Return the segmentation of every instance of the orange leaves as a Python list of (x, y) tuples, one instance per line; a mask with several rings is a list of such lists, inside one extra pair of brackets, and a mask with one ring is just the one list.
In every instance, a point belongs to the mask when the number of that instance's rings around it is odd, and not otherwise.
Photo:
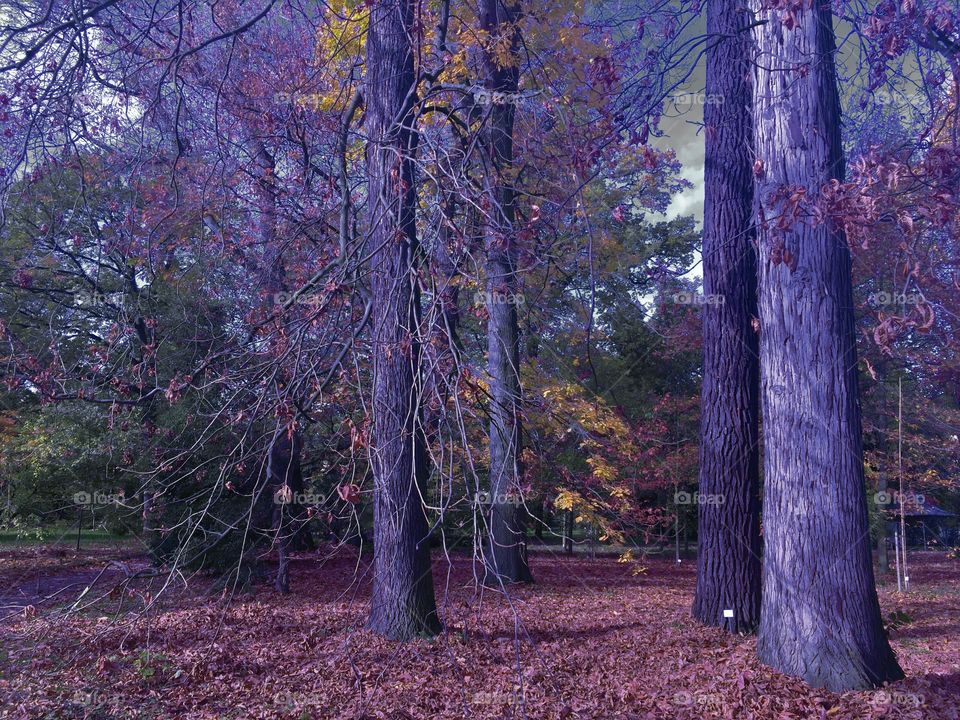
[(807, 189), (801, 186), (783, 187), (783, 208), (778, 225), (780, 229), (787, 229), (793, 226), (800, 214), (801, 205), (805, 198), (807, 193)]
[[(56, 619), (56, 632), (36, 618), (19, 621), (30, 629), (44, 632), (40, 654), (29, 638), (12, 632), (4, 640), (9, 656), (2, 688), (33, 716), (64, 717), (65, 708), (109, 708), (115, 717), (135, 717), (149, 707), (156, 717), (186, 717), (209, 720), (230, 715), (254, 718), (358, 718), (358, 678), (378, 680), (377, 690), (364, 698), (368, 718), (499, 718), (519, 715), (522, 702), (534, 718), (613, 718), (630, 716), (695, 720), (706, 718), (857, 718), (928, 717), (956, 705), (955, 662), (960, 645), (949, 603), (926, 600), (948, 595), (956, 585), (956, 563), (917, 557), (912, 574), (923, 589), (914, 600), (898, 598), (884, 582), (879, 593), (884, 617), (896, 610), (907, 611), (920, 631), (917, 642), (902, 643), (901, 653), (914, 671), (905, 681), (885, 690), (828, 693), (766, 668), (755, 659), (754, 639), (727, 635), (690, 621), (695, 569), (636, 552), (617, 558), (562, 558), (539, 552), (532, 558), (537, 584), (510, 591), (512, 601), (492, 596), (478, 606), (469, 558), (454, 554), (437, 562), (436, 570), (452, 573), (443, 608), (449, 632), (428, 643), (392, 644), (361, 629), (368, 608), (369, 594), (353, 585), (365, 571), (352, 553), (344, 551), (333, 557), (301, 562), (296, 592), (286, 597), (259, 593), (224, 603), (216, 593), (185, 600), (175, 595), (148, 618), (98, 623), (96, 613)], [(148, 684), (133, 664), (148, 650), (157, 678)], [(86, 693), (96, 686), (96, 705), (77, 703), (78, 692)]]
[(348, 426), (350, 434), (350, 448), (352, 454), (364, 449), (368, 446), (369, 440), (369, 431), (370, 419), (366, 415), (361, 426), (357, 426), (349, 417), (345, 421)]
[(916, 313), (919, 316), (915, 326), (918, 331), (924, 333), (929, 332), (935, 321), (935, 314), (931, 306), (927, 303), (922, 303), (916, 306)]
[(485, 48), (487, 52), (494, 62), (498, 69), (504, 69), (517, 67), (519, 63), (519, 59), (513, 51), (513, 33), (511, 33), (508, 24), (495, 39), (492, 43), (488, 42)]
[(178, 372), (171, 380), (164, 394), (169, 403), (174, 404), (182, 397), (184, 389), (188, 387), (192, 381), (190, 374), (181, 376)]
[(811, 7), (812, 0), (762, 0), (761, 9), (768, 11), (780, 11), (780, 23), (788, 30), (792, 30), (799, 25), (799, 17), (803, 12)]
[(891, 346), (894, 341), (899, 335), (899, 325), (895, 322), (896, 318), (890, 317), (884, 318), (881, 312), (881, 322), (873, 329), (873, 339), (876, 345), (886, 354), (892, 354)]
[(294, 498), (294, 494), (289, 485), (283, 484), (274, 494), (274, 503), (280, 505), (287, 505), (293, 502)]
[(343, 501), (353, 505), (359, 504), (361, 492), (359, 486), (352, 484), (345, 484), (338, 486), (337, 491), (338, 495)]
[[(920, 333), (928, 333), (932, 328), (936, 320), (936, 316), (932, 306), (919, 296), (911, 296), (911, 299), (920, 298), (910, 306), (910, 310), (901, 316), (891, 315), (881, 312), (877, 312), (878, 323), (873, 332), (873, 340), (883, 353), (889, 355), (893, 354), (892, 344), (907, 331), (914, 330)], [(906, 309), (906, 302), (902, 305)]]
[(913, 217), (905, 210), (900, 210), (897, 214), (898, 221), (901, 227), (908, 236), (913, 236), (914, 232), (914, 224)]
[(316, 54), (319, 64), (326, 61), (362, 57), (369, 18), (369, 8), (367, 3), (354, 0), (332, 0), (328, 5), (327, 22), (318, 34), (316, 41)]

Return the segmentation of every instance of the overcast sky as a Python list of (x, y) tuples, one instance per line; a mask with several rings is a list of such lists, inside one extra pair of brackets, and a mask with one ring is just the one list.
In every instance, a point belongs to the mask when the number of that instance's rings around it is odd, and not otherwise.
[(657, 146), (673, 148), (676, 152), (678, 159), (682, 164), (681, 176), (694, 186), (675, 195), (666, 213), (668, 220), (683, 215), (694, 215), (698, 223), (702, 222), (703, 212), (704, 149), (703, 136), (698, 130), (702, 121), (702, 107), (697, 101), (690, 105), (682, 102), (675, 117), (664, 117), (661, 128), (668, 134), (656, 141)]
[[(656, 147), (673, 149), (682, 165), (682, 177), (692, 183), (693, 187), (675, 196), (666, 214), (667, 219), (693, 214), (698, 224), (702, 223), (703, 213), (704, 144), (702, 132), (698, 132), (703, 120), (703, 106), (705, 79), (704, 58), (701, 54), (698, 62), (685, 82), (671, 95), (672, 101), (667, 103), (660, 124), (660, 129), (664, 136), (653, 140)], [(685, 36), (696, 37), (705, 34), (705, 18), (702, 13), (686, 30)]]

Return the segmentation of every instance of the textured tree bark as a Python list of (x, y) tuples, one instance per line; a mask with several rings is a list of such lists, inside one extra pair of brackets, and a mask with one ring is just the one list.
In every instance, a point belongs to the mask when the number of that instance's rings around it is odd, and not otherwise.
[(412, 106), (415, 92), (414, 60), (410, 39), (413, 34), (414, 0), (379, 0), (372, 4), (366, 48), (367, 151), (368, 201), (368, 244), (372, 265), (373, 377), (371, 460), (374, 482), (374, 573), (369, 628), (391, 639), (407, 640), (420, 635), (434, 635), (440, 628), (434, 597), (427, 524), (420, 487), (427, 470), (417, 389), (420, 381), (420, 352), (414, 332), (419, 320), (419, 299), (414, 262), (418, 252), (415, 228), (414, 143)]
[(492, 48), (500, 38), (509, 36), (510, 58), (515, 58), (519, 40), (515, 24), (520, 5), (512, 0), (481, 0), (480, 24), (490, 40), (483, 59), (488, 108), (487, 126), (485, 136), (484, 185), (487, 214), (484, 231), (487, 257), (488, 370), (490, 377), (490, 493), (489, 538), (486, 565), (487, 583), (532, 582), (527, 559), (526, 532), (526, 509), (522, 506), (521, 469), (521, 393), (519, 371), (519, 332), (517, 314), (519, 286), (516, 270), (517, 242), (514, 227), (514, 195), (512, 186), (515, 97), (518, 89), (519, 71), (515, 64), (505, 68)]
[[(303, 509), (298, 500), (304, 490), (301, 466), (302, 441), (299, 430), (295, 428), (290, 438), (286, 427), (275, 427), (266, 448), (265, 468), (266, 483), (273, 506), (271, 516), (278, 552), (278, 568), (273, 587), (283, 594), (289, 593), (289, 556), (293, 537), (297, 531), (296, 519)], [(263, 294), (262, 305), (275, 324), (278, 332), (283, 328), (283, 320), (275, 314), (278, 307), (278, 297), (286, 288), (285, 277), (286, 271), (277, 235), (277, 196), (274, 182), (275, 160), (260, 140), (251, 143), (251, 149), (259, 174), (255, 187), (259, 234), (263, 260), (261, 284)], [(281, 368), (274, 390), (279, 398), (283, 391), (283, 386), (290, 382), (289, 372)]]
[(537, 510), (534, 514), (535, 525), (534, 534), (538, 541), (543, 541), (544, 527), (549, 527), (551, 520), (551, 516), (548, 504), (548, 499), (544, 496), (537, 504)]
[(289, 556), (293, 538), (296, 533), (297, 509), (304, 487), (301, 465), (301, 438), (299, 432), (294, 432), (292, 439), (286, 427), (279, 426), (275, 430), (268, 447), (266, 472), (268, 488), (272, 490), (271, 497), (273, 504), (272, 521), (278, 547), (278, 567), (274, 585), (277, 592), (289, 593)]
[(431, 271), (437, 297), (438, 306), (434, 312), (430, 341), (424, 351), (425, 397), (427, 402), (425, 412), (425, 426), (429, 433), (428, 446), (432, 447), (438, 440), (447, 421), (447, 405), (459, 376), (459, 365), (462, 343), (459, 337), (460, 315), (460, 286), (458, 281), (461, 259), (453, 229), (455, 220), (456, 204), (453, 192), (444, 191), (440, 201), (441, 224), (433, 245), (429, 252)]
[(802, 678), (811, 685), (836, 690), (872, 687), (904, 676), (885, 637), (874, 583), (865, 492), (851, 277), (851, 257), (843, 232), (805, 212), (793, 213), (795, 203), (818, 198), (822, 187), (844, 175), (840, 130), (840, 111), (834, 60), (835, 44), (830, 6), (821, 0), (791, 12), (764, 9), (766, 2), (750, 0), (759, 23), (753, 32), (756, 45), (754, 118), (757, 186), (760, 343), (764, 446), (764, 547), (763, 592), (758, 644), (759, 659), (782, 672)]
[(700, 427), (698, 575), (692, 614), (701, 622), (735, 632), (752, 632), (759, 622), (761, 581), (758, 443), (759, 383), (758, 340), (751, 324), (756, 314), (756, 261), (752, 223), (753, 199), (750, 61), (750, 15), (743, 0), (713, 0), (707, 4), (707, 31), (711, 41), (706, 54), (705, 155), (705, 188), (703, 242), (703, 270), (704, 276), (703, 335), (704, 361)]

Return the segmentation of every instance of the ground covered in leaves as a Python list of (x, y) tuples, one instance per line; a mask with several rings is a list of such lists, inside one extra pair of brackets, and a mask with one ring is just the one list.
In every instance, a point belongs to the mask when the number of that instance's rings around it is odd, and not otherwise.
[[(533, 561), (536, 585), (511, 589), (509, 596), (477, 588), (469, 558), (439, 559), (435, 566), (435, 582), (447, 629), (441, 637), (402, 645), (381, 640), (363, 628), (369, 589), (369, 561), (344, 549), (332, 555), (302, 556), (293, 565), (293, 593), (282, 597), (265, 586), (252, 593), (212, 592), (209, 580), (160, 577), (130, 581), (123, 590), (114, 588), (137, 563), (113, 568), (64, 612), (65, 589), (56, 603), (34, 605), (21, 586), (23, 566), (0, 564), (0, 646), (0, 718), (276, 718), (428, 720), (446, 718), (614, 719), (619, 718), (958, 718), (960, 702), (960, 562), (929, 553), (914, 564), (910, 594), (900, 594), (885, 581), (880, 590), (884, 614), (893, 619), (890, 635), (908, 679), (883, 690), (837, 694), (813, 689), (761, 666), (754, 657), (755, 640), (697, 626), (688, 616), (694, 584), (693, 565), (647, 558), (644, 574), (614, 560), (537, 555)], [(79, 567), (36, 553), (49, 587), (60, 587), (57, 577), (84, 578), (105, 553), (78, 557)]]

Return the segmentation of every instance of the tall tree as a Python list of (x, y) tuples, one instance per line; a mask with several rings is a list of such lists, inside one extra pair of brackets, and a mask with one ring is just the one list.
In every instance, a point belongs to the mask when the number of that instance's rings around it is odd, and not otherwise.
[[(304, 490), (301, 466), (302, 440), (294, 422), (282, 420), (270, 431), (263, 462), (265, 484), (271, 491), (273, 506), (272, 520), (278, 554), (278, 567), (274, 585), (278, 592), (289, 593), (289, 557), (293, 532), (291, 521), (297, 513), (298, 499)], [(284, 309), (278, 299), (286, 290), (285, 281), (286, 271), (277, 231), (278, 210), (277, 191), (275, 184), (276, 162), (261, 140), (251, 143), (251, 152), (257, 172), (254, 189), (259, 241), (262, 247), (263, 267), (260, 272), (264, 310), (276, 326), (276, 332), (270, 336), (277, 343), (283, 342), (290, 331), (283, 316)], [(284, 397), (292, 379), (290, 370), (282, 364), (272, 382), (277, 406), (289, 401)]]
[(416, 200), (413, 156), (416, 137), (412, 129), (416, 82), (411, 38), (414, 32), (414, 0), (380, 0), (371, 6), (366, 50), (367, 154), (369, 250), (372, 264), (373, 372), (371, 459), (374, 481), (374, 575), (369, 627), (388, 638), (402, 640), (439, 631), (431, 571), (427, 521), (419, 486), (428, 472), (417, 388), (420, 381), (420, 350), (414, 333), (419, 321), (419, 297), (415, 268), (418, 251), (415, 223)]
[(521, 392), (519, 372), (519, 334), (516, 300), (519, 296), (513, 181), (513, 134), (515, 105), (519, 83), (518, 51), (520, 34), (516, 25), (521, 10), (518, 0), (481, 0), (480, 25), (486, 36), (483, 52), (484, 87), (489, 104), (484, 142), (484, 191), (487, 213), (484, 231), (487, 260), (488, 370), (490, 377), (490, 422), (489, 426), (490, 480), (489, 551), (486, 561), (488, 577), (500, 582), (528, 582), (533, 580), (527, 563), (525, 509), (522, 504), (520, 461), (521, 427)]
[(741, 0), (718, 0), (707, 5), (707, 31), (711, 41), (706, 54), (705, 155), (705, 187), (703, 241), (703, 268), (706, 302), (703, 308), (703, 376), (700, 431), (698, 576), (692, 614), (702, 622), (736, 632), (753, 632), (760, 620), (760, 518), (758, 448), (758, 414), (759, 384), (758, 339), (751, 325), (756, 313), (756, 262), (752, 224), (753, 182), (750, 155), (752, 141), (751, 110), (749, 13)]
[(764, 443), (764, 573), (758, 653), (764, 663), (816, 686), (836, 690), (869, 687), (904, 676), (885, 636), (875, 589), (866, 503), (851, 278), (851, 256), (843, 231), (817, 214), (822, 190), (844, 177), (831, 6), (822, 2), (778, 11), (762, 0), (750, 0), (757, 22), (753, 32), (756, 45), (754, 118), (757, 184), (760, 345)]

